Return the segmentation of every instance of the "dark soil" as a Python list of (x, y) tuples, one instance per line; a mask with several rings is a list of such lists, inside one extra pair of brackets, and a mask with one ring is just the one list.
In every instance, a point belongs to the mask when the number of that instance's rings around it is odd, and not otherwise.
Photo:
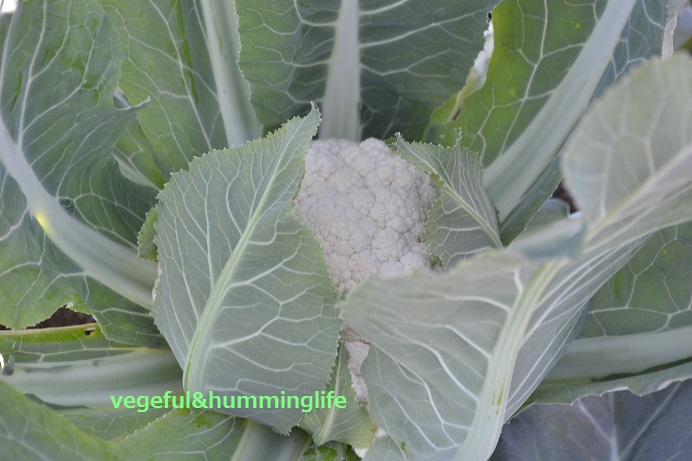
[[(80, 325), (90, 323), (94, 323), (95, 319), (91, 315), (73, 311), (64, 307), (60, 307), (50, 318), (43, 321), (30, 328), (43, 328), (58, 327), (76, 325)], [(0, 330), (9, 330), (5, 326), (0, 325)]]
[(552, 198), (557, 198), (563, 201), (569, 205), (570, 213), (573, 213), (579, 210), (573, 198), (564, 186), (562, 181), (558, 187), (553, 194)]

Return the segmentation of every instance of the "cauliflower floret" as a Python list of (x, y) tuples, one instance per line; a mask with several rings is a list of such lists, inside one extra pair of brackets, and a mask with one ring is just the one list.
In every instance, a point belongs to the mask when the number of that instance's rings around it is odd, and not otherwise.
[(312, 230), (324, 252), (326, 263), (338, 290), (348, 290), (371, 275), (383, 278), (430, 266), (428, 247), (422, 242), (425, 220), (436, 194), (430, 179), (400, 158), (382, 141), (371, 138), (359, 143), (338, 139), (317, 140), (312, 142), (306, 155), (306, 173), (295, 201), (297, 217)]

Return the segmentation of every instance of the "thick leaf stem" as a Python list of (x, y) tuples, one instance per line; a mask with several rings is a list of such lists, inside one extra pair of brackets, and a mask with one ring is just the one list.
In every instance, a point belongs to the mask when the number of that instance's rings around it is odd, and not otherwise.
[[(468, 437), (453, 461), (460, 461), (470, 459), (488, 459), (498, 441), (505, 416), (514, 366), (531, 317), (545, 289), (556, 274), (566, 263), (565, 258), (545, 263), (534, 274), (525, 287), (521, 287), (521, 283), (517, 278), (517, 283), (523, 291), (517, 298), (509, 313), (508, 317), (503, 323), (503, 331), (494, 347), (494, 351), (506, 351), (506, 353), (496, 354), (497, 362), (491, 363), (481, 392), (477, 399), (478, 405), (473, 422), (468, 432), (473, 437)], [(481, 433), (488, 437), (480, 437)]]
[(215, 83), (217, 96), (227, 140), (229, 146), (239, 145), (257, 137), (261, 134), (261, 126), (250, 104), (249, 87), (242, 75), (237, 64), (240, 42), (238, 31), (238, 22), (235, 10), (235, 2), (224, 0), (201, 1), (200, 3), (205, 25), (208, 50)]
[(361, 133), (360, 124), (360, 82), (361, 74), (359, 34), (358, 25), (359, 17), (358, 0), (342, 0), (335, 32), (335, 41), (329, 68), (326, 88), (322, 104), (323, 121), (319, 131), (319, 137), (323, 139), (330, 138), (343, 138), (359, 142)]
[(679, 328), (666, 331), (641, 334), (624, 335), (579, 339), (572, 343), (565, 354), (547, 376), (547, 381), (556, 381), (592, 378), (602, 378), (609, 375), (620, 374), (635, 374), (663, 364), (672, 363), (689, 357), (689, 352), (692, 348), (692, 336), (689, 328)]
[(588, 105), (602, 77), (604, 71), (611, 63), (614, 50), (637, 2), (633, 0), (624, 0), (620, 2), (608, 2), (593, 32), (561, 83), (552, 93), (544, 107), (533, 121), (503, 154), (487, 167), (484, 177), (485, 185), (497, 208), (500, 221), (504, 220), (514, 208), (518, 206), (530, 187), (548, 166), (564, 141)]
[(85, 407), (97, 409), (112, 410), (113, 406), (110, 396), (115, 394), (136, 396), (145, 395), (163, 395), (167, 390), (177, 394), (182, 394), (180, 366), (169, 349), (128, 348), (129, 351), (118, 354), (118, 350), (104, 350), (102, 356), (80, 360), (48, 361), (37, 363), (28, 363), (15, 366), (14, 373), (10, 376), (2, 377), (4, 381), (26, 394), (32, 394), (48, 404), (70, 407)]

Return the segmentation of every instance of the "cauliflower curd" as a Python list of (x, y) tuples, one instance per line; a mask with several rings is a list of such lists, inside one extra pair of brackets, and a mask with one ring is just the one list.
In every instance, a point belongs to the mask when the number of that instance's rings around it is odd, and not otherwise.
[[(305, 158), (305, 173), (298, 196), (294, 199), (297, 217), (313, 232), (323, 251), (327, 267), (338, 290), (348, 290), (370, 276), (384, 278), (405, 273), (417, 268), (430, 268), (430, 257), (427, 245), (422, 241), (427, 214), (437, 194), (429, 177), (417, 170), (395, 154), (383, 141), (371, 138), (360, 143), (339, 139), (316, 140), (311, 143)], [(367, 388), (361, 373), (361, 367), (369, 352), (370, 344), (345, 324), (341, 332), (342, 340), (349, 354), (348, 368), (356, 398), (369, 406)], [(361, 459), (368, 449), (355, 449)], [(383, 430), (377, 429), (376, 438), (386, 435)]]
[(429, 249), (422, 241), (427, 214), (436, 196), (436, 192), (429, 177), (414, 168), (399, 157), (381, 140), (370, 138), (360, 143), (339, 139), (316, 140), (311, 143), (305, 158), (306, 170), (300, 190), (295, 200), (296, 215), (315, 235), (324, 253), (326, 263), (338, 290), (348, 290), (368, 277), (384, 278), (408, 272), (416, 268), (430, 267)]

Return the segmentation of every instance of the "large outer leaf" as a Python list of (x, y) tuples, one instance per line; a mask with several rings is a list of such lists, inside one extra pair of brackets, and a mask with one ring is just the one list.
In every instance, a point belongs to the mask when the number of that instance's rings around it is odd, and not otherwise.
[[(115, 443), (85, 434), (50, 409), (29, 400), (11, 386), (0, 380), (0, 444), (0, 453), (4, 459), (21, 460), (48, 459), (52, 461), (73, 461), (78, 460), (101, 461), (136, 461), (160, 459), (194, 461), (206, 461), (210, 459), (230, 459), (233, 455), (236, 459), (259, 460), (292, 461), (298, 459), (310, 449), (312, 441), (304, 432), (297, 430), (286, 438), (272, 432), (270, 428), (244, 420), (206, 410), (202, 411), (185, 409), (174, 410), (141, 430)], [(339, 461), (344, 458), (324, 457), (324, 461)]]
[(453, 142), (452, 130), (462, 128), (462, 145), (481, 155), (486, 169), (484, 180), (489, 194), (498, 210), (503, 241), (508, 242), (519, 233), (531, 216), (551, 194), (561, 178), (555, 159), (565, 140), (592, 99), (635, 65), (651, 55), (660, 55), (667, 15), (665, 2), (649, 2), (642, 0), (594, 0), (585, 2), (513, 0), (499, 5), (493, 13), (495, 49), (489, 66), (486, 84), (481, 90), (465, 99), (460, 114), (449, 114), (449, 123), (432, 128), (428, 134), (438, 142)]
[[(240, 144), (259, 135), (261, 130), (249, 102), (249, 90), (238, 69), (237, 58), (239, 45), (234, 2), (223, 0), (154, 0), (139, 2), (124, 0), (99, 0), (113, 20), (123, 45), (125, 60), (119, 86), (130, 101), (137, 102), (152, 98), (148, 108), (137, 115), (138, 122), (129, 127), (128, 134), (119, 144), (124, 157), (152, 157), (166, 179), (170, 173), (187, 167), (188, 162), (193, 158), (214, 149)], [(140, 171), (152, 184), (160, 186), (154, 172)]]
[[(307, 455), (312, 441), (309, 435), (296, 429), (289, 437), (281, 437), (265, 426), (214, 412), (191, 409), (150, 408), (145, 412), (114, 407), (110, 396), (163, 396), (168, 390), (174, 395), (181, 394), (181, 372), (172, 352), (120, 345), (105, 339), (97, 326), (87, 325), (71, 327), (0, 332), (0, 357), (14, 357), (14, 371), (0, 375), (0, 458), (16, 460), (42, 459), (59, 460), (151, 460), (160, 458), (190, 460), (228, 459), (232, 456), (242, 459), (297, 460), (303, 454)], [(339, 456), (319, 458), (327, 461), (340, 461)], [(40, 406), (30, 400), (44, 402)]]
[(176, 394), (183, 392), (180, 383), (182, 374), (172, 352), (164, 349), (151, 349), (117, 344), (104, 338), (102, 331), (93, 325), (65, 328), (34, 329), (18, 331), (0, 331), (0, 352), (6, 359), (13, 358), (15, 368), (11, 374), (0, 374), (0, 380), (51, 405), (88, 408), (100, 411), (114, 410), (109, 395), (155, 395), (170, 391)]
[[(577, 260), (561, 270), (534, 314), (526, 341), (519, 356), (517, 372), (513, 378), (510, 411), (517, 410), (562, 352), (558, 351), (576, 334), (574, 328), (583, 316), (582, 308), (601, 286), (625, 264), (654, 231), (688, 221), (692, 216), (692, 120), (689, 116), (692, 98), (692, 84), (688, 77), (692, 71), (692, 60), (686, 56), (677, 56), (665, 61), (647, 63), (598, 101), (576, 130), (566, 149), (563, 164), (567, 180), (589, 226), (584, 252)], [(615, 371), (622, 365), (620, 357), (612, 356), (610, 366)], [(586, 363), (594, 357), (590, 348), (582, 357)], [(579, 371), (570, 377), (589, 378)], [(603, 365), (593, 369), (604, 370)]]
[(55, 461), (96, 460), (110, 460), (115, 461), (120, 458), (111, 452), (107, 443), (101, 440), (89, 437), (68, 424), (58, 415), (46, 408), (30, 401), (7, 383), (0, 381), (0, 392), (3, 397), (0, 401), (0, 450), (4, 458), (16, 460), (50, 459)]
[(686, 215), (692, 211), (692, 187), (689, 183), (692, 169), (692, 121), (690, 117), (692, 94), (692, 83), (688, 77), (692, 66), (690, 58), (684, 55), (678, 55), (661, 63), (649, 64), (624, 84), (616, 88), (597, 104), (574, 134), (563, 162), (567, 175), (567, 184), (588, 221), (595, 223), (589, 231), (591, 244), (596, 250), (647, 234), (642, 232), (647, 226), (661, 228), (661, 222), (681, 223), (687, 221)]
[(242, 42), (240, 66), (252, 89), (252, 101), (259, 118), (265, 125), (276, 126), (295, 114), (306, 112), (312, 100), (320, 103), (324, 118), (320, 131), (321, 138), (337, 137), (355, 140), (370, 137), (385, 138), (400, 130), (407, 139), (420, 139), (433, 109), (463, 84), (477, 54), (482, 48), (487, 14), (498, 1), (453, 2), (446, 0), (406, 0), (397, 2), (378, 0), (312, 0), (297, 2), (286, 0), (238, 0), (237, 4)]
[[(118, 138), (136, 114), (138, 108), (115, 110), (112, 103), (122, 57), (117, 35), (108, 18), (94, 0), (73, 1), (23, 1), (2, 37), (3, 49), (0, 76), (0, 100), (2, 115), (0, 130), (0, 287), (0, 323), (19, 329), (45, 319), (60, 305), (71, 304), (82, 310), (93, 309), (99, 319), (109, 317), (102, 309), (117, 304), (123, 315), (131, 316), (132, 326), (124, 325), (113, 335), (124, 341), (154, 343), (159, 340), (150, 317), (146, 319), (145, 310), (133, 304), (150, 305), (155, 267), (137, 258), (134, 240), (154, 193), (136, 186), (121, 175), (111, 152)], [(134, 325), (138, 316), (144, 325)]]
[[(408, 459), (433, 460), (450, 460), (464, 444), (464, 452), (456, 455), (458, 459), (485, 459), (490, 455), (502, 424), (509, 381), (518, 350), (535, 303), (551, 273), (559, 266), (547, 266), (539, 270), (539, 266), (510, 252), (482, 254), (442, 274), (416, 273), (403, 278), (368, 282), (353, 290), (341, 308), (345, 322), (372, 344), (361, 372), (368, 387), (371, 417), (396, 441), (401, 457)], [(368, 460), (387, 459), (388, 445), (377, 443), (368, 451)]]
[(505, 427), (497, 449), (490, 461), (512, 461), (559, 460), (564, 461), (609, 460), (648, 461), (653, 459), (682, 460), (692, 458), (692, 381), (672, 385), (666, 389), (643, 397), (638, 397), (626, 391), (611, 393), (601, 397), (586, 397), (571, 405), (536, 405), (523, 412)]
[[(0, 384), (3, 388), (0, 405), (7, 404), (0, 412), (0, 457), (11, 459), (94, 459), (120, 459), (111, 448), (96, 437), (85, 437), (62, 418), (75, 422), (87, 435), (99, 434), (109, 438), (123, 438), (162, 414), (162, 410), (133, 414), (114, 410), (109, 396), (115, 394), (136, 395), (156, 395), (167, 391), (180, 392), (180, 371), (178, 365), (170, 351), (152, 350), (116, 344), (104, 338), (102, 331), (93, 324), (70, 327), (0, 332), (0, 355), (13, 358), (15, 368), (11, 374), (0, 373)], [(19, 392), (27, 394), (51, 407), (66, 406), (71, 408), (57, 410), (63, 417), (48, 409), (27, 401)]]
[[(362, 367), (371, 400), (371, 417), (386, 428), (392, 439), (373, 445), (371, 459), (450, 459), (461, 445), (455, 459), (486, 459), (499, 433), (499, 424), (515, 412), (534, 390), (574, 335), (585, 304), (601, 285), (624, 264), (653, 231), (692, 219), (692, 164), (690, 103), (692, 60), (685, 56), (647, 64), (607, 95), (587, 114), (568, 147), (564, 159), (568, 183), (581, 184), (574, 192), (584, 211), (582, 220), (588, 225), (583, 249), (574, 260), (560, 267), (556, 257), (531, 251), (531, 245), (518, 239), (515, 247), (534, 260), (511, 259), (511, 249), (497, 255), (480, 255), (441, 275), (415, 274), (399, 279), (372, 282), (354, 290), (341, 308), (346, 322), (372, 343), (371, 354)], [(572, 234), (578, 240), (580, 226), (565, 226), (565, 238)], [(554, 240), (557, 222), (541, 231)], [(528, 236), (534, 246), (541, 241), (534, 232)], [(637, 135), (639, 143), (619, 142)], [(566, 245), (564, 251), (574, 254), (574, 245)], [(531, 275), (542, 260), (541, 269)], [(593, 188), (603, 194), (591, 194)]]
[[(325, 388), (336, 354), (339, 323), (333, 307), (335, 291), (322, 257), (322, 252), (311, 232), (295, 217), (292, 202), (302, 178), (305, 152), (319, 122), (319, 115), (314, 109), (307, 118), (292, 120), (275, 133), (237, 148), (213, 152), (192, 162), (189, 171), (175, 174), (159, 196), (155, 242), (159, 250), (160, 279), (157, 284), (154, 317), (184, 370), (184, 388), (193, 391), (213, 390), (216, 395), (279, 395), (282, 390), (288, 395), (304, 396)], [(304, 416), (300, 408), (239, 410), (235, 413), (270, 425), (284, 434)]]

